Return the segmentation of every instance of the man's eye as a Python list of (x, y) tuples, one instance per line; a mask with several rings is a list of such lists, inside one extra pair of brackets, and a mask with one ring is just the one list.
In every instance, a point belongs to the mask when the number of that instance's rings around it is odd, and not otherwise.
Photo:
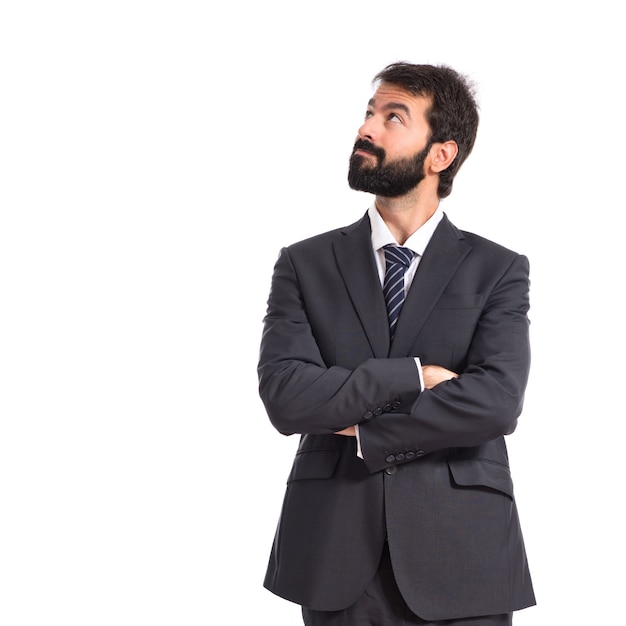
[(372, 111), (366, 111), (365, 115), (365, 119), (369, 119), (373, 114)]
[(389, 120), (394, 122), (401, 123), (402, 121), (400, 117), (397, 114), (393, 113), (389, 116)]

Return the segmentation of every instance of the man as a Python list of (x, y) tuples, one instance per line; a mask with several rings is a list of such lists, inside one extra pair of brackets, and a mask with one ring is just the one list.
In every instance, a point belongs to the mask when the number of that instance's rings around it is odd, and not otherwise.
[(272, 424), (283, 434), (301, 433), (264, 584), (273, 593), (301, 605), (306, 626), (391, 626), (444, 623), (448, 626), (499, 626), (512, 623), (512, 612), (535, 603), (515, 502), (504, 437), (515, 430), (529, 371), (528, 311), (529, 269), (527, 258), (452, 225), (439, 204), (451, 192), (454, 176), (473, 148), (478, 124), (477, 107), (470, 82), (448, 67), (395, 63), (380, 72), (351, 156), (348, 179), (352, 188), (375, 194), (375, 202), (357, 223), (283, 248), (274, 269), (259, 359), (260, 394)]

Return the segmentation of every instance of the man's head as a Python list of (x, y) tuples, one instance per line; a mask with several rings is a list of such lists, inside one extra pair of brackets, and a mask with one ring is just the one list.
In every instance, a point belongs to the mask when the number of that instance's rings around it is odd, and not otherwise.
[(425, 176), (424, 165), (430, 158), (431, 169), (439, 175), (437, 196), (444, 198), (450, 194), (454, 177), (474, 146), (479, 118), (473, 88), (466, 78), (446, 66), (418, 65), (403, 63), (393, 63), (378, 73), (374, 79), (376, 91), (370, 102), (351, 157), (348, 178), (351, 188), (389, 197), (402, 196), (418, 185)]

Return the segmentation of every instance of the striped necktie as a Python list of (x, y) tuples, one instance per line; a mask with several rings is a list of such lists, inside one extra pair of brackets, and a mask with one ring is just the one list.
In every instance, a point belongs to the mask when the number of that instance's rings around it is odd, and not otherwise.
[(386, 264), (386, 269), (383, 286), (383, 292), (388, 312), (391, 339), (393, 339), (398, 318), (405, 299), (405, 292), (404, 275), (412, 260), (415, 254), (412, 250), (403, 247), (391, 245), (385, 245), (384, 252)]

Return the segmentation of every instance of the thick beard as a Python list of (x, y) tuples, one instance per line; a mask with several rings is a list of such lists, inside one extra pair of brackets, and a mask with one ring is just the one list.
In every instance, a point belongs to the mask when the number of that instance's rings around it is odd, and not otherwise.
[[(398, 197), (404, 195), (416, 187), (424, 178), (424, 163), (430, 148), (430, 144), (414, 156), (386, 163), (386, 155), (384, 150), (364, 140), (357, 140), (350, 159), (348, 177), (349, 186), (353, 189), (370, 193), (383, 197)], [(365, 157), (353, 153), (359, 148), (363, 148), (371, 152), (377, 158), (377, 163), (373, 166), (369, 166)]]

